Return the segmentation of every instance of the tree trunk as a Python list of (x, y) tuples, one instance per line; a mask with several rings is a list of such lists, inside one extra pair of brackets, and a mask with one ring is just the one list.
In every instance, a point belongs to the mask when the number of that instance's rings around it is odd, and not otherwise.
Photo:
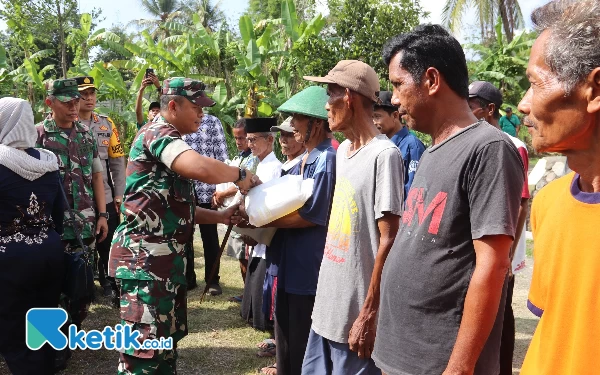
[(57, 17), (59, 29), (59, 39), (61, 54), (61, 62), (62, 78), (66, 78), (67, 74), (66, 50), (65, 39), (65, 35), (63, 15), (61, 12), (61, 7), (60, 0), (56, 0), (55, 2), (57, 9)]
[(507, 5), (505, 1), (506, 0), (499, 0), (499, 10), (502, 21), (505, 34), (507, 38), (508, 44), (512, 41), (514, 36), (513, 32), (507, 11)]

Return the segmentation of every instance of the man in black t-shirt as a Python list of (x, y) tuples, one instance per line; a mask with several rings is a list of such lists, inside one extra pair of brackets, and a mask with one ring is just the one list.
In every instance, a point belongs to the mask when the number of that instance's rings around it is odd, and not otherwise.
[(474, 117), (468, 105), (468, 74), (464, 53), (458, 41), (439, 25), (421, 25), (409, 33), (393, 37), (384, 47), (384, 58), (389, 67), (389, 77), (394, 87), (392, 103), (399, 106), (399, 112), (411, 128), (432, 135), (432, 145), (423, 155), (408, 194), (400, 228), (383, 270), (379, 316), (373, 360), (387, 375), (458, 374), (498, 375), (499, 369), (499, 350), (503, 313), (505, 294), (510, 248), (514, 237), (524, 176), (520, 156), (511, 141), (498, 129)]

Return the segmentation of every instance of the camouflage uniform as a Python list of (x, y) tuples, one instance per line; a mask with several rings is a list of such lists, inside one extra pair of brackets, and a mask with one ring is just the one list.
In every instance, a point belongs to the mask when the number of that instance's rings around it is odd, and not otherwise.
[[(119, 292), (113, 280), (106, 279), (111, 241), (119, 221), (119, 216), (114, 204), (114, 197), (122, 197), (124, 192), (125, 184), (125, 162), (123, 146), (122, 146), (117, 128), (114, 123), (109, 117), (92, 112), (89, 120), (80, 119), (80, 122), (89, 127), (96, 139), (98, 146), (98, 153), (104, 169), (102, 173), (103, 177), (106, 207), (105, 209), (109, 216), (107, 221), (108, 227), (107, 238), (102, 242), (97, 244), (97, 254), (99, 258), (98, 264), (98, 273), (100, 285), (104, 287), (106, 293), (112, 289), (113, 293)], [(93, 77), (85, 76), (73, 78), (77, 81), (79, 93), (80, 92), (90, 89), (96, 90)]]
[[(187, 335), (186, 279), (185, 274), (187, 252), (191, 251), (194, 229), (195, 198), (193, 181), (180, 176), (170, 169), (172, 161), (182, 153), (192, 149), (183, 140), (178, 130), (160, 116), (155, 122), (147, 124), (140, 129), (132, 144), (127, 167), (127, 175), (124, 199), (121, 209), (123, 220), (115, 233), (111, 248), (109, 264), (109, 275), (118, 278), (121, 286), (121, 314), (122, 324), (126, 324), (141, 332), (142, 340), (149, 338), (173, 337), (174, 350), (130, 350), (120, 355), (118, 374), (176, 374), (176, 343)], [(181, 95), (201, 105), (212, 102), (203, 92), (203, 83), (186, 79), (174, 78), (164, 82), (163, 95)]]
[[(64, 230), (61, 238), (65, 246), (65, 252), (72, 253), (82, 251), (81, 246), (75, 235), (74, 224), (88, 250), (84, 252), (84, 257), (91, 266), (94, 262), (94, 256), (96, 221), (96, 212), (92, 181), (92, 174), (102, 171), (96, 140), (88, 127), (78, 122), (74, 122), (69, 134), (66, 130), (60, 128), (51, 117), (36, 125), (38, 137), (36, 147), (43, 148), (53, 152), (57, 157), (60, 175), (63, 182), (63, 188), (76, 222), (73, 224), (68, 209), (64, 214)], [(49, 92), (58, 100), (65, 102), (78, 98), (77, 85), (74, 79), (55, 80)], [(69, 313), (73, 322), (79, 325), (85, 318), (92, 298), (80, 301), (68, 301), (61, 295), (62, 304)], [(74, 91), (69, 89), (74, 84)]]
[[(36, 125), (38, 136), (36, 147), (43, 148), (53, 152), (57, 156), (60, 174), (68, 201), (76, 220), (76, 225), (84, 242), (92, 248), (95, 237), (96, 216), (94, 196), (92, 184), (92, 174), (103, 170), (99, 157), (97, 144), (95, 139), (88, 127), (78, 122), (74, 122), (73, 127), (70, 134), (57, 126), (54, 120), (47, 119)], [(64, 231), (61, 237), (63, 241), (69, 242), (68, 251), (75, 248), (80, 249), (68, 211), (64, 213)], [(93, 254), (87, 254), (89, 261), (93, 261)]]

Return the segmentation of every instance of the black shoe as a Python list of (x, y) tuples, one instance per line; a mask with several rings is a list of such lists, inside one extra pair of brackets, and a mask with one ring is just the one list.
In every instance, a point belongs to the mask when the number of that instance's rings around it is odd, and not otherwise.
[(196, 282), (195, 281), (193, 282), (188, 282), (187, 286), (187, 290), (189, 291), (194, 289), (198, 286)]
[(57, 373), (66, 369), (68, 364), (68, 360), (70, 359), (72, 355), (71, 351), (68, 347), (64, 349), (57, 352), (55, 359), (54, 369), (54, 373)]
[(222, 290), (219, 284), (218, 283), (214, 283), (209, 286), (208, 293), (213, 296), (217, 296), (222, 294)]
[(107, 297), (112, 296), (112, 288), (110, 284), (105, 284), (103, 288), (104, 292), (104, 296)]

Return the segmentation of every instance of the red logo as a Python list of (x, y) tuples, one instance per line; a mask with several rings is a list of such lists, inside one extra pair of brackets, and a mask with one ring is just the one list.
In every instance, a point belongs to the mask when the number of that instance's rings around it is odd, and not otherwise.
[(435, 235), (438, 233), (441, 220), (444, 212), (447, 199), (447, 193), (443, 192), (439, 192), (433, 199), (425, 210), (424, 199), (424, 188), (411, 188), (406, 201), (406, 207), (402, 219), (404, 224), (411, 225), (416, 212), (418, 216), (418, 224), (421, 225), (427, 217), (431, 215), (431, 220), (428, 231), (431, 234)]
[(105, 125), (101, 125), (99, 129), (103, 131), (109, 130), (108, 129)]

